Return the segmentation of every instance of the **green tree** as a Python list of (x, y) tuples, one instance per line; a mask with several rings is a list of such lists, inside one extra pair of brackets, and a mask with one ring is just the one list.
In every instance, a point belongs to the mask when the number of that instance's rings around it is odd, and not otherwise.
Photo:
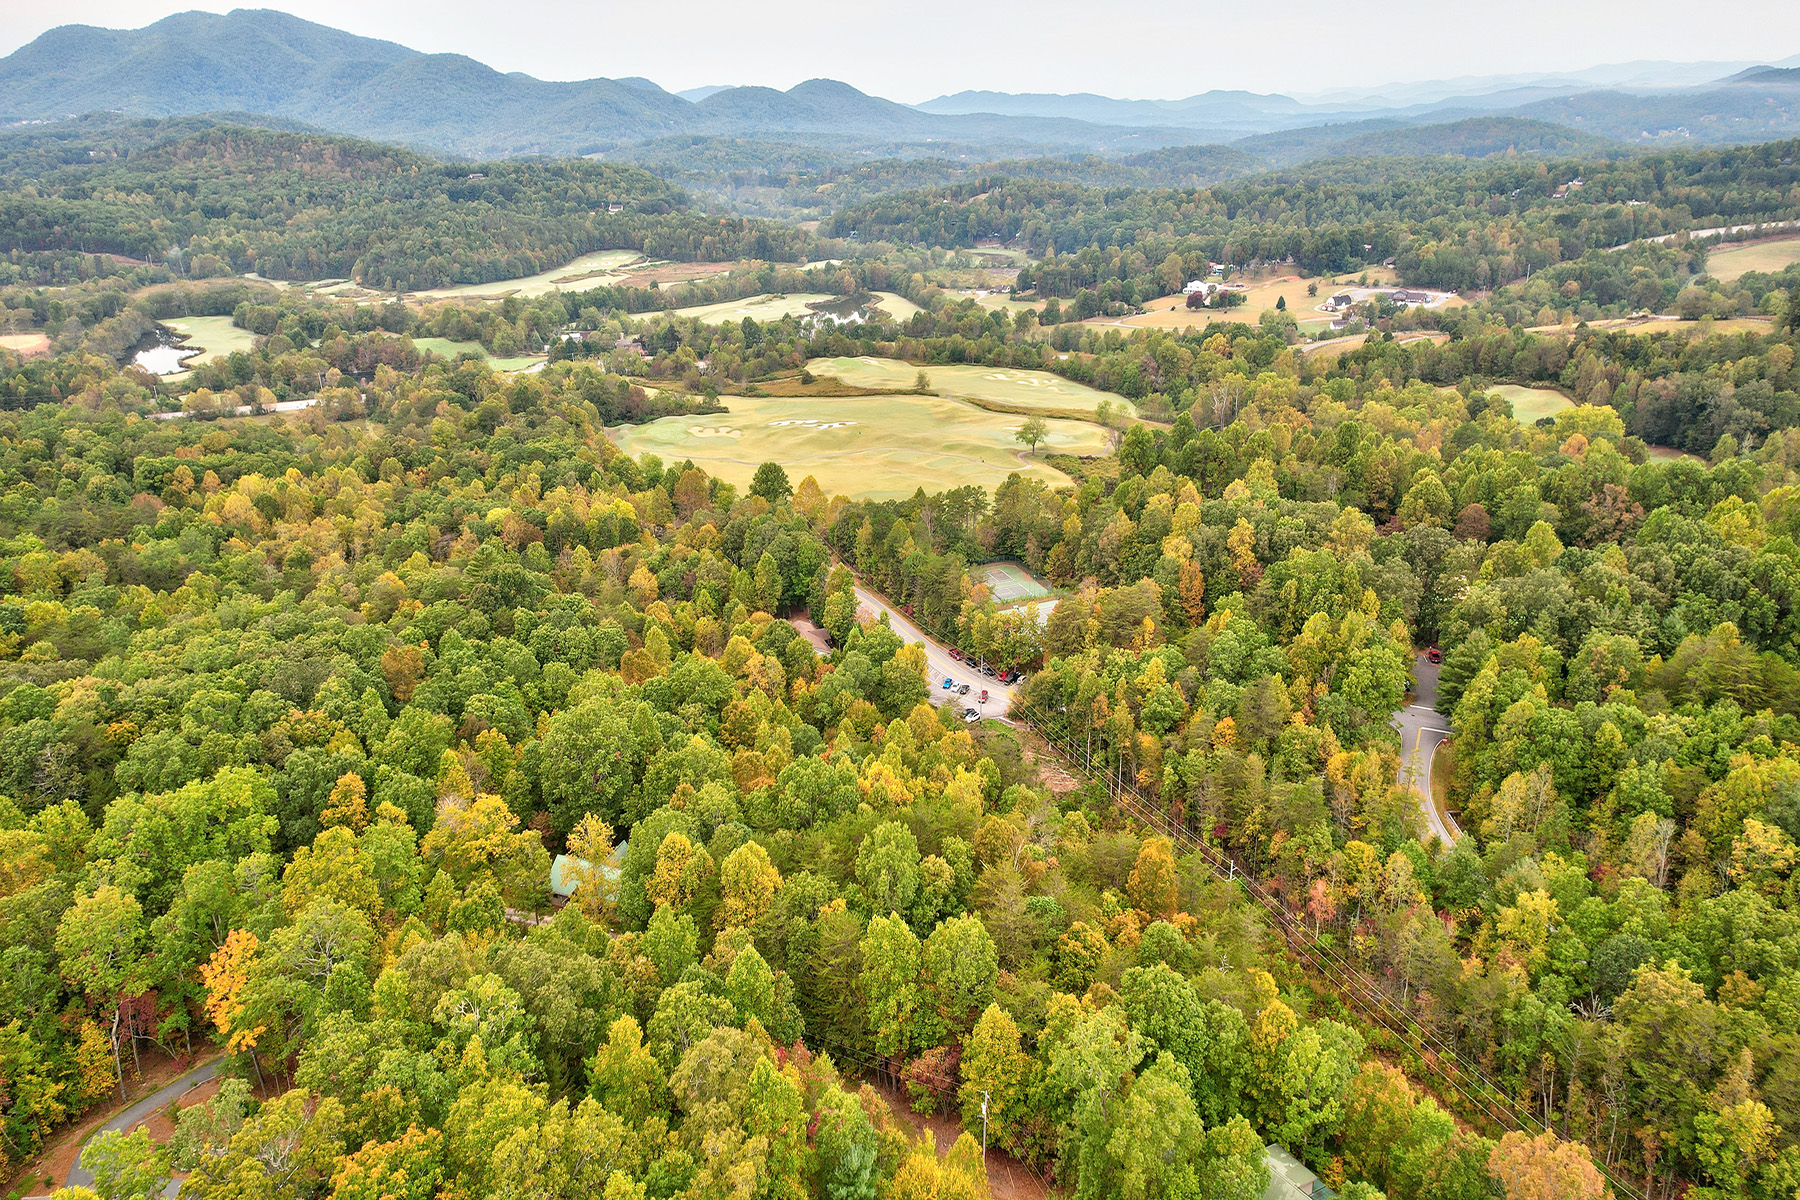
[(129, 1134), (116, 1131), (106, 1131), (96, 1135), (81, 1152), (80, 1164), (93, 1175), (93, 1189), (101, 1200), (146, 1200), (159, 1194), (170, 1178), (167, 1154), (152, 1142), (146, 1129), (141, 1127)]
[(792, 496), (792, 488), (785, 470), (776, 462), (764, 462), (756, 469), (750, 487), (751, 494), (758, 496), (776, 505)]
[(921, 999), (919, 984), (921, 945), (916, 935), (900, 916), (878, 916), (871, 919), (860, 946), (861, 968), (860, 989), (866, 1008), (867, 1019), (878, 1052), (887, 1057), (904, 1056), (914, 1044), (932, 1044), (917, 1041), (917, 1012)]
[(1038, 444), (1046, 440), (1048, 436), (1048, 422), (1042, 417), (1033, 416), (1028, 418), (1015, 433), (1015, 440), (1025, 444), (1033, 453)]
[(993, 940), (979, 918), (972, 915), (961, 915), (941, 922), (926, 941), (922, 957), (924, 975), (940, 1019), (954, 1031), (967, 1031), (990, 1002), (998, 977), (998, 955)]
[(964, 1044), (961, 1066), (962, 1083), (959, 1093), (965, 1129), (973, 1130), (981, 1126), (985, 1100), (986, 1125), (992, 1142), (1012, 1148), (1016, 1124), (1024, 1114), (1031, 1061), (1021, 1048), (1020, 1032), (1011, 1017), (996, 1004), (989, 1004)]

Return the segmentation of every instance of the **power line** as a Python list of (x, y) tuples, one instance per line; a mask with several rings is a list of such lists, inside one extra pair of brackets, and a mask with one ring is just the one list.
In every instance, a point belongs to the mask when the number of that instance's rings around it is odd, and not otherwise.
[[(1424, 1067), (1476, 1112), (1509, 1129), (1536, 1135), (1553, 1132), (1477, 1069), (1393, 1001), (1376, 982), (1305, 928), (1288, 910), (1286, 904), (1259, 885), (1228, 858), (1159, 811), (1143, 797), (1135, 782), (1121, 774), (1118, 764), (1106, 764), (1103, 773), (1096, 769), (1090, 749), (1077, 746), (1072, 736), (1057, 733), (1038, 715), (1043, 711), (1019, 695), (1024, 710), (1013, 713), (1042, 736), (1069, 765), (1106, 789), (1114, 804), (1200, 858), (1222, 880), (1234, 884), (1267, 912), (1282, 932), (1289, 949), (1301, 955), (1328, 981), (1376, 1022), (1405, 1041)], [(1641, 1190), (1596, 1161), (1594, 1166), (1618, 1192), (1634, 1200), (1644, 1200)]]

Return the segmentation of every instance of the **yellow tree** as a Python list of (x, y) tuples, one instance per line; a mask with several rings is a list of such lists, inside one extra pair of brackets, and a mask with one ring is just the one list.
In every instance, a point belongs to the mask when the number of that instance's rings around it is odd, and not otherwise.
[(719, 928), (748, 927), (770, 906), (781, 886), (782, 878), (763, 846), (753, 841), (740, 846), (725, 858), (720, 869), (721, 905), (718, 918)]
[(1489, 1170), (1504, 1188), (1506, 1200), (1600, 1200), (1608, 1194), (1605, 1181), (1593, 1164), (1586, 1150), (1576, 1143), (1560, 1141), (1550, 1132), (1534, 1138), (1519, 1132), (1508, 1132), (1496, 1145), (1489, 1158)]
[(1166, 838), (1152, 837), (1144, 842), (1128, 880), (1128, 893), (1135, 907), (1154, 917), (1172, 916), (1178, 904), (1178, 876), (1172, 845)]

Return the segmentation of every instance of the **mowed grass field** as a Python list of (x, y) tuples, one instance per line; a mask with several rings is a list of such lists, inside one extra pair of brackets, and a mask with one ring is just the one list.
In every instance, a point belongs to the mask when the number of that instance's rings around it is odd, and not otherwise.
[(810, 360), (806, 368), (816, 375), (830, 375), (858, 387), (904, 389), (912, 387), (921, 369), (928, 375), (932, 392), (1028, 408), (1094, 412), (1101, 400), (1109, 400), (1135, 415), (1135, 408), (1129, 400), (1045, 372), (965, 364), (926, 366), (891, 359), (860, 357)]
[(448, 360), (453, 360), (465, 353), (473, 353), (479, 356), (493, 369), (499, 371), (518, 371), (544, 361), (544, 356), (521, 356), (498, 358), (494, 356), (477, 342), (458, 342), (443, 338), (413, 338), (415, 347), (422, 353), (432, 353)]
[(183, 361), (186, 368), (201, 365), (223, 358), (236, 351), (250, 352), (255, 347), (255, 335), (248, 330), (233, 325), (230, 317), (215, 316), (174, 319), (163, 322), (172, 330), (187, 337), (184, 346), (202, 348), (205, 352)]
[(633, 250), (606, 250), (585, 255), (567, 264), (532, 276), (488, 283), (453, 286), (410, 293), (413, 298), (420, 300), (435, 300), (461, 298), (502, 298), (514, 294), (527, 298), (544, 295), (556, 290), (570, 290), (597, 285), (621, 274), (623, 268), (643, 262), (644, 256)]
[(672, 315), (700, 320), (706, 323), (740, 322), (745, 316), (760, 322), (778, 320), (787, 316), (803, 316), (809, 314), (809, 304), (837, 299), (830, 295), (818, 293), (791, 293), (786, 295), (765, 294), (726, 302), (675, 309)]
[(1707, 272), (1724, 283), (1734, 282), (1748, 272), (1755, 271), (1774, 273), (1800, 261), (1800, 235), (1731, 246), (1713, 251), (1707, 258)]
[(1090, 456), (1107, 452), (1106, 431), (1082, 421), (1050, 419), (1048, 440), (1032, 456), (1013, 438), (1023, 419), (936, 397), (868, 397), (824, 400), (725, 397), (728, 413), (667, 417), (648, 424), (608, 430), (609, 436), (627, 454), (656, 453), (666, 464), (690, 459), (704, 470), (745, 487), (762, 461), (780, 462), (794, 485), (810, 474), (826, 493), (871, 499), (904, 499), (921, 487), (931, 492), (972, 484), (992, 489), (1015, 471), (1058, 487), (1070, 483), (1069, 477), (1039, 461), (1046, 451)]
[(1490, 393), (1502, 396), (1511, 403), (1515, 419), (1522, 425), (1530, 426), (1542, 418), (1552, 416), (1574, 406), (1573, 401), (1561, 393), (1552, 389), (1527, 387), (1513, 384), (1504, 384), (1487, 389)]
[(872, 293), (879, 298), (878, 308), (898, 321), (904, 321), (921, 310), (919, 306), (896, 293), (888, 292), (876, 292)]

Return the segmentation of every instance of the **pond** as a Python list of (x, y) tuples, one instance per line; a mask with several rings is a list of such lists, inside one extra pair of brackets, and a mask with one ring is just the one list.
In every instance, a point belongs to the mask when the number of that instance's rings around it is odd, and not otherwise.
[(178, 335), (159, 325), (154, 332), (147, 335), (139, 344), (131, 360), (132, 364), (154, 375), (171, 375), (183, 370), (185, 360), (201, 353), (201, 348), (190, 348), (179, 344)]

